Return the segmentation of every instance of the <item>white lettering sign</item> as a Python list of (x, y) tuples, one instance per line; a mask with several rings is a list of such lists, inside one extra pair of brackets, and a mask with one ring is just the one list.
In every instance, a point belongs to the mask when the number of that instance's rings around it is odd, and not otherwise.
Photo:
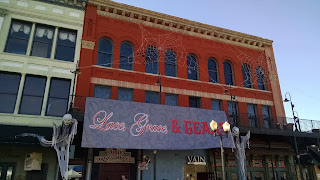
[(206, 165), (206, 163), (205, 156), (187, 156), (187, 160), (188, 160), (187, 164), (200, 165)]

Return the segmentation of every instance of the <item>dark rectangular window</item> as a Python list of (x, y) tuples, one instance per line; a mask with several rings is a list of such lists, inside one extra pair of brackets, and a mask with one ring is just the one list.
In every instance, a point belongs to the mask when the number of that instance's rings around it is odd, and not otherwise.
[(61, 117), (67, 112), (68, 106), (69, 97), (70, 91), (70, 80), (53, 78), (51, 81), (50, 86), (49, 96), (47, 104), (47, 108), (46, 115), (49, 116), (54, 116)]
[(19, 113), (22, 114), (36, 115), (40, 115), (41, 113), (42, 106), (46, 83), (46, 77), (37, 76), (27, 75), (25, 80), (23, 93), (22, 96)]
[(165, 94), (165, 104), (167, 105), (178, 106), (178, 95), (174, 94)]
[(15, 105), (19, 88), (21, 76), (20, 74), (14, 73), (0, 72), (0, 113), (13, 113), (15, 108)]
[(73, 62), (74, 60), (75, 49), (76, 45), (77, 31), (60, 28), (58, 34), (57, 44), (56, 48), (55, 59), (69, 61)]
[(217, 110), (221, 111), (222, 107), (221, 109), (221, 100), (212, 99), (211, 102), (211, 109), (213, 110)]
[(265, 128), (271, 128), (271, 122), (270, 107), (268, 106), (262, 106), (262, 112), (264, 123)]
[(12, 20), (12, 21), (8, 36), (5, 51), (6, 52), (12, 53), (25, 55), (27, 50), (29, 38), (30, 36), (32, 25), (32, 23), (23, 21), (16, 20)]
[(256, 109), (256, 105), (252, 104), (247, 104), (248, 113), (249, 123), (250, 127), (257, 127), (257, 116)]
[(150, 91), (145, 91), (145, 102), (148, 103), (159, 104), (159, 94), (158, 92)]
[(236, 102), (228, 102), (228, 111), (229, 119), (231, 126), (238, 126), (238, 107)]
[(104, 99), (110, 99), (111, 95), (111, 87), (109, 86), (99, 85), (95, 85), (94, 88), (94, 97)]
[(54, 36), (54, 31), (55, 31), (54, 27), (38, 24), (37, 24), (35, 29), (33, 43), (31, 53), (32, 56), (42, 57), (46, 58), (50, 58), (52, 48), (52, 44)]
[(127, 101), (133, 101), (133, 89), (125, 88), (118, 88), (118, 100)]
[(201, 101), (200, 103), (201, 99), (200, 101), (201, 98), (197, 97), (189, 97), (189, 107), (200, 108), (201, 108)]

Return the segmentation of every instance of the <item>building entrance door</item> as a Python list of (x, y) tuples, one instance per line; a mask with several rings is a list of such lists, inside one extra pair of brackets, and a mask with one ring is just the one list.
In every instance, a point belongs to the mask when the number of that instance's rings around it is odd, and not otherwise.
[(99, 180), (120, 180), (122, 175), (125, 175), (127, 179), (129, 179), (130, 173), (130, 164), (100, 164), (99, 169)]

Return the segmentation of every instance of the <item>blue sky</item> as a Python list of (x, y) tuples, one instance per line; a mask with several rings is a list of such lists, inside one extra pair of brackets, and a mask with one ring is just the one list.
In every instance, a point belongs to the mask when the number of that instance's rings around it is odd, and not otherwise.
[[(199, 0), (195, 1), (177, 0), (117, 0), (115, 1), (127, 4), (191, 20), (245, 33), (273, 40), (273, 45), (283, 98), (286, 92), (290, 92), (295, 108), (300, 119), (320, 120), (319, 112), (320, 98), (320, 74), (319, 76), (320, 54), (320, 0), (308, 0), (304, 1), (298, 0), (220, 0)], [(291, 107), (289, 103), (284, 104), (287, 117), (292, 117)]]

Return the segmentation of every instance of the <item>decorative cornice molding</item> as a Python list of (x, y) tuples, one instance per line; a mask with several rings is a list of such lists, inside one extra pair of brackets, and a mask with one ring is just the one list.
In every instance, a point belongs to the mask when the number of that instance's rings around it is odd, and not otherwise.
[(100, 15), (123, 20), (158, 28), (185, 34), (218, 41), (241, 46), (253, 49), (262, 50), (264, 46), (272, 46), (272, 41), (267, 39), (234, 31), (205, 24), (189, 20), (168, 15), (144, 9), (112, 1), (106, 0), (91, 0), (87, 3), (97, 6), (97, 14)]
[(82, 48), (93, 50), (95, 45), (95, 42), (90, 41), (82, 40)]
[[(151, 91), (159, 91), (159, 86), (146, 84), (136, 83), (131, 82), (114, 80), (108, 79), (99, 78), (91, 77), (91, 83), (96, 84), (112, 86), (122, 87), (126, 88), (139, 89)], [(167, 93), (178, 94), (192, 96), (202, 97), (215, 99), (226, 100), (230, 100), (230, 95), (217, 94), (213, 93), (204, 92), (191, 90), (182, 89), (166, 87), (162, 87), (162, 92)], [(260, 104), (264, 105), (273, 106), (273, 102), (271, 101), (266, 100), (258, 99), (243, 97), (236, 96), (236, 100), (234, 101), (240, 102), (244, 102), (254, 104)]]

